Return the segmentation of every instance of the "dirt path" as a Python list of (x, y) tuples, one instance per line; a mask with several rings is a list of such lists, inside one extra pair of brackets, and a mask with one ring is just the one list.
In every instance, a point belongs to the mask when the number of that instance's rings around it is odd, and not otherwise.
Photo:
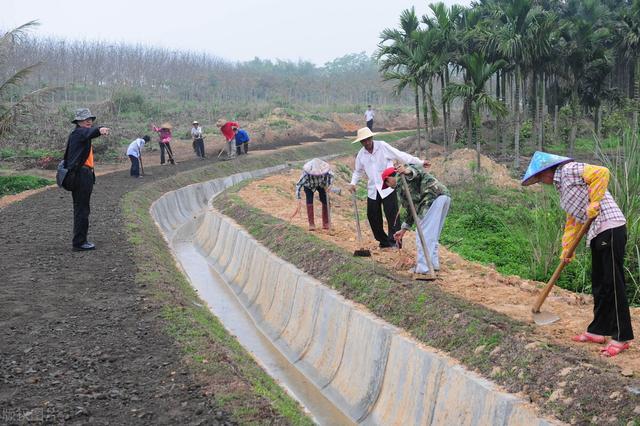
[[(450, 292), (524, 322), (531, 322), (531, 309), (539, 287), (545, 283), (525, 280), (515, 276), (504, 277), (491, 268), (467, 261), (441, 246), (441, 270), (436, 284)], [(575, 294), (556, 287), (546, 301), (543, 310), (557, 313), (562, 319), (551, 325), (536, 328), (536, 336), (542, 341), (559, 342), (582, 349), (591, 356), (599, 357), (599, 345), (583, 345), (572, 342), (570, 337), (584, 330), (591, 320), (593, 307), (591, 297)], [(239, 193), (245, 201), (283, 220), (289, 220), (295, 210), (294, 187), (300, 176), (300, 170), (292, 170), (250, 184)], [(359, 248), (355, 235), (355, 225), (352, 201), (346, 187), (348, 182), (343, 173), (337, 173), (335, 188), (342, 188), (341, 195), (331, 194), (332, 231), (315, 231), (318, 237), (338, 245), (351, 252)], [(366, 220), (366, 201), (361, 201), (359, 205), (364, 244), (372, 253), (374, 261), (408, 276), (408, 270), (415, 262), (415, 236), (413, 232), (408, 233), (402, 250), (379, 250)], [(640, 351), (636, 344), (629, 351), (608, 361), (625, 370), (640, 372)], [(303, 205), (298, 214), (291, 219), (291, 224), (307, 229), (306, 212)], [(632, 308), (633, 328), (640, 331), (640, 308)], [(335, 170), (340, 170), (339, 163), (353, 169), (353, 157), (332, 162)], [(315, 208), (316, 227), (321, 225), (320, 204), (316, 199)], [(442, 159), (432, 159), (434, 169), (440, 168)]]

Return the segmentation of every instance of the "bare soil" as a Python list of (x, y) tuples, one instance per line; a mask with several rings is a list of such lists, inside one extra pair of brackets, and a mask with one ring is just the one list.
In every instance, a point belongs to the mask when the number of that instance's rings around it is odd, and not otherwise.
[[(531, 309), (539, 289), (546, 283), (528, 280), (515, 276), (503, 276), (490, 267), (467, 261), (445, 247), (440, 246), (441, 268), (436, 285), (449, 292), (523, 322), (532, 322)], [(640, 350), (637, 345), (632, 345), (631, 349), (613, 359), (599, 356), (599, 345), (573, 343), (570, 337), (583, 331), (592, 319), (592, 299), (590, 295), (577, 294), (555, 287), (542, 308), (560, 316), (561, 320), (551, 325), (535, 328), (535, 337), (542, 342), (553, 342), (571, 346), (584, 352), (586, 356), (602, 359), (626, 372), (632, 371), (640, 375)], [(301, 205), (300, 209), (294, 195), (294, 187), (300, 176), (300, 170), (291, 170), (253, 182), (239, 192), (245, 202), (303, 229), (307, 229), (306, 209)], [(315, 234), (322, 239), (342, 247), (350, 253), (360, 248), (356, 238), (354, 212), (351, 196), (346, 189), (350, 176), (344, 167), (353, 170), (354, 158), (343, 158), (331, 162), (337, 178), (333, 188), (342, 188), (341, 194), (330, 193), (332, 227), (330, 231), (316, 230)], [(371, 251), (373, 261), (405, 277), (411, 277), (408, 271), (415, 263), (415, 233), (408, 233), (402, 250), (379, 249), (366, 220), (366, 201), (358, 201), (364, 242), (363, 246)], [(475, 151), (459, 150), (446, 157), (436, 157), (431, 160), (434, 174), (445, 182), (459, 182), (467, 176), (459, 171), (466, 171), (471, 157), (475, 160)], [(481, 163), (492, 181), (501, 186), (513, 187), (518, 185), (517, 181), (510, 178), (505, 168), (484, 156)], [(640, 308), (632, 308), (633, 327), (640, 331)], [(317, 200), (314, 204), (317, 229), (321, 227), (321, 205)]]

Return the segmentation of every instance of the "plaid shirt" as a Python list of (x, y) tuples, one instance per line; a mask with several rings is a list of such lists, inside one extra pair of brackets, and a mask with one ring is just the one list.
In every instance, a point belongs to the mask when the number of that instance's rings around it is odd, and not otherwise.
[(567, 214), (567, 220), (565, 226), (565, 230), (562, 240), (563, 249), (567, 247), (573, 240), (583, 223), (587, 222), (587, 208), (591, 202), (600, 202), (600, 211), (589, 230), (587, 236), (587, 245), (599, 233), (614, 226), (620, 226), (626, 222), (623, 214), (607, 189), (609, 178), (609, 172), (608, 168), (575, 162), (571, 162), (557, 168), (554, 174), (554, 184), (560, 195), (560, 206)]
[(329, 172), (322, 175), (311, 175), (305, 172), (303, 172), (296, 186), (296, 198), (301, 200), (301, 189), (304, 187), (308, 188), (313, 191), (320, 187), (327, 188), (332, 184), (333, 180), (333, 173)]

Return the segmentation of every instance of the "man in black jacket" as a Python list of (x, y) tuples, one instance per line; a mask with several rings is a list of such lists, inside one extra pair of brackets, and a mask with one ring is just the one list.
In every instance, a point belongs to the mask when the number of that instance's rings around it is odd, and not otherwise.
[(87, 240), (90, 209), (90, 198), (95, 180), (93, 151), (92, 146), (92, 139), (104, 135), (108, 135), (110, 129), (105, 127), (93, 127), (93, 123), (96, 117), (92, 115), (88, 108), (76, 109), (75, 117), (72, 121), (76, 126), (69, 136), (65, 156), (66, 167), (70, 170), (64, 181), (71, 180), (70, 185), (72, 189), (72, 193), (74, 212), (74, 221), (72, 247), (73, 251), (95, 250), (95, 245)]

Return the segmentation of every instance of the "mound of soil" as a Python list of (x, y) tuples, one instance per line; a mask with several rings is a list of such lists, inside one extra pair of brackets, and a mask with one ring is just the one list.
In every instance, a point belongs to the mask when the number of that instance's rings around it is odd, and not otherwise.
[[(453, 184), (459, 184), (472, 181), (477, 178), (475, 170), (477, 161), (477, 155), (476, 151), (464, 148), (456, 150), (449, 154), (434, 158), (431, 161), (432, 165), (430, 171), (441, 180), (446, 183)], [(510, 172), (505, 166), (494, 161), (481, 153), (480, 165), (481, 163), (480, 174), (494, 185), (503, 188), (520, 188), (520, 182), (512, 177)]]

